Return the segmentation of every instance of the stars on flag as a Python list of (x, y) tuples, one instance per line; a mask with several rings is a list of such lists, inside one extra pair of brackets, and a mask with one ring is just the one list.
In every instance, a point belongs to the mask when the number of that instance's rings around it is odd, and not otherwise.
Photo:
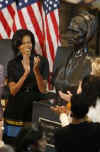
[(46, 14), (47, 14), (51, 11), (55, 10), (55, 9), (59, 8), (60, 4), (60, 1), (58, 0), (44, 0), (44, 9)]

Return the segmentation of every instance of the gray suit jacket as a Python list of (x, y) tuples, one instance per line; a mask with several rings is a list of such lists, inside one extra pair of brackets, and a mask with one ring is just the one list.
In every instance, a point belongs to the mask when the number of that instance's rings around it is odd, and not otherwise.
[(4, 66), (0, 64), (0, 100), (2, 95), (2, 94), (4, 86)]

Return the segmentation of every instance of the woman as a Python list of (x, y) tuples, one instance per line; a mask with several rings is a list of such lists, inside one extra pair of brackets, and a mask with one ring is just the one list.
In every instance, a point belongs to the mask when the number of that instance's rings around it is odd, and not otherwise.
[(48, 78), (49, 70), (49, 65), (47, 59), (44, 57), (36, 54), (34, 50), (35, 46), (35, 41), (34, 36), (31, 31), (22, 29), (17, 31), (16, 32), (12, 39), (12, 47), (16, 57), (12, 60), (8, 62), (7, 70), (8, 74), (8, 85), (10, 92), (10, 94), (8, 98), (8, 103), (4, 114), (5, 128), (4, 135), (8, 137), (16, 137), (17, 134), (22, 126), (26, 125), (30, 125), (32, 121), (32, 105), (33, 101), (37, 101), (44, 98), (43, 97), (43, 96), (46, 92), (46, 87)]

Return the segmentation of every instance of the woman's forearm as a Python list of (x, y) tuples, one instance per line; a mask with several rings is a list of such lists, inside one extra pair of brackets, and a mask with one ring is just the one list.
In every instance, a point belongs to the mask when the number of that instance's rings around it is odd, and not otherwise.
[(42, 75), (41, 75), (39, 70), (38, 70), (34, 71), (34, 72), (36, 79), (38, 87), (41, 93), (46, 93), (47, 82), (48, 81), (44, 80), (43, 79)]
[(17, 83), (13, 82), (10, 82), (8, 85), (10, 89), (10, 93), (14, 96), (17, 94), (15, 93), (19, 93), (18, 92), (21, 88), (22, 87), (24, 82), (26, 79), (28, 74), (26, 73), (24, 73)]

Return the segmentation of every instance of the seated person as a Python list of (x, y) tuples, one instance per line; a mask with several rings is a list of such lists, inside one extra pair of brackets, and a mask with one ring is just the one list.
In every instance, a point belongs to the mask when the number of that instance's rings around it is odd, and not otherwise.
[(5, 143), (6, 143), (10, 144), (11, 140), (14, 141), (14, 139), (21, 128), (25, 125), (31, 125), (32, 123), (32, 104), (34, 101), (38, 101), (42, 99), (43, 99), (44, 95), (46, 92), (47, 85), (49, 72), (49, 67), (48, 60), (44, 57), (36, 54), (35, 51), (35, 41), (34, 36), (32, 32), (28, 30), (20, 29), (14, 33), (12, 40), (12, 47), (15, 54), (15, 58), (8, 62), (7, 69), (8, 82), (8, 86), (10, 91), (8, 99), (8, 101), (4, 114), (4, 121), (5, 125), (4, 136)]
[[(72, 122), (68, 125), (64, 127), (58, 128), (55, 132), (55, 147), (57, 152), (64, 152), (68, 151), (73, 152), (73, 151), (82, 152), (90, 152), (88, 151), (94, 152), (98, 152), (100, 149), (100, 144), (99, 140), (100, 136), (100, 123), (95, 123), (89, 120), (87, 116), (88, 110), (89, 110), (90, 102), (88, 97), (87, 94), (83, 93), (79, 94), (77, 94), (72, 96), (71, 101), (71, 108)], [(94, 96), (92, 96), (91, 100), (94, 102)]]

